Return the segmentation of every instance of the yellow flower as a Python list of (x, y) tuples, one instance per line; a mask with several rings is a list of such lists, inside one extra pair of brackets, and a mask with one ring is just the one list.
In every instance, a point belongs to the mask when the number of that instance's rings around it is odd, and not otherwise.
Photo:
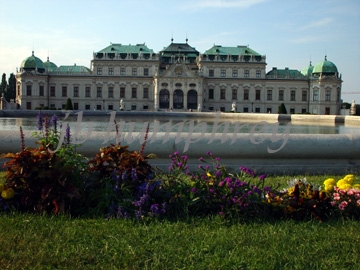
[(350, 184), (352, 184), (354, 180), (354, 175), (350, 174), (348, 176), (347, 174), (344, 178), (344, 180), (345, 180)]
[(360, 184), (356, 184), (354, 185), (353, 186), (354, 189), (359, 189), (360, 191)]
[(334, 186), (335, 184), (335, 180), (333, 178), (329, 178), (324, 181), (324, 185), (330, 185)]
[(207, 172), (206, 174), (208, 177), (212, 177), (211, 173)]
[(6, 199), (10, 199), (14, 197), (14, 189), (10, 188), (6, 189), (4, 189), (1, 193), (2, 198)]
[(338, 184), (338, 188), (342, 190), (347, 190), (353, 187), (349, 184), (343, 183), (345, 184), (339, 185)]
[(336, 184), (336, 186), (340, 187), (341, 186), (346, 184), (350, 184), (347, 180), (343, 178), (344, 179), (340, 179)]

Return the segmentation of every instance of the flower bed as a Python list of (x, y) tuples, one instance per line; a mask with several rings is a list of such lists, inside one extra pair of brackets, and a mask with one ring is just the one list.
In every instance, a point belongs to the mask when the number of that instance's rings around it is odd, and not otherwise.
[(38, 130), (32, 134), (38, 139), (37, 148), (26, 148), (21, 127), (20, 134), (22, 143), (20, 152), (3, 154), (2, 157), (11, 159), (3, 166), (6, 170), (6, 180), (0, 186), (1, 197), (0, 204), (2, 211), (17, 211), (54, 214), (67, 213), (77, 216), (103, 216), (107, 218), (132, 218), (140, 220), (159, 218), (177, 219), (191, 217), (203, 217), (209, 215), (218, 215), (226, 219), (292, 219), (303, 220), (316, 219), (323, 221), (333, 217), (360, 218), (360, 183), (354, 183), (354, 175), (348, 175), (336, 182), (335, 179), (325, 179), (323, 186), (317, 186), (304, 179), (292, 179), (286, 189), (281, 189), (277, 186), (266, 185), (266, 175), (257, 175), (250, 168), (240, 167), (237, 172), (230, 172), (218, 157), (214, 157), (211, 152), (206, 153), (206, 158), (200, 157), (198, 170), (190, 171), (187, 163), (188, 157), (175, 152), (169, 156), (170, 162), (169, 169), (165, 172), (152, 167), (147, 162), (152, 156), (144, 156), (143, 152), (146, 145), (147, 133), (140, 151), (132, 151), (119, 143), (103, 147), (93, 159), (89, 160), (77, 153), (75, 146), (71, 144), (72, 138), (69, 126), (58, 128), (58, 120), (54, 115), (51, 120), (38, 114)]

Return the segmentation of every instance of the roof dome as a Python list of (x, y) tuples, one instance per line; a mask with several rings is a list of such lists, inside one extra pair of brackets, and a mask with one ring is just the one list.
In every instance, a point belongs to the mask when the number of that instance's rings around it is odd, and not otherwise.
[(42, 60), (34, 55), (34, 52), (32, 52), (32, 55), (24, 60), (22, 62), (20, 68), (21, 69), (28, 71), (36, 70), (36, 69), (40, 72), (44, 72), (45, 70), (44, 64)]
[(301, 74), (305, 76), (311, 76), (312, 72), (313, 72), (314, 66), (313, 67), (310, 61), (310, 65), (306, 67), (301, 70)]
[(57, 69), (58, 68), (56, 64), (50, 61), (49, 62), (49, 57), (47, 57), (47, 61), (43, 63), (46, 70), (49, 71), (53, 71)]
[(323, 74), (334, 75), (338, 73), (338, 71), (336, 65), (330, 61), (328, 61), (326, 57), (325, 55), (325, 60), (321, 62), (318, 63), (314, 68), (312, 73), (314, 74), (318, 74), (322, 73)]

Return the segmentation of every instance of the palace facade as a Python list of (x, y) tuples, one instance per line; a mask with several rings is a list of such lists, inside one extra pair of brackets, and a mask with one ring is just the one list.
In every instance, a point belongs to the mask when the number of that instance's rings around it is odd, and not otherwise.
[(266, 71), (266, 57), (246, 46), (227, 47), (215, 45), (201, 54), (187, 43), (175, 43), (171, 39), (171, 44), (159, 52), (155, 52), (144, 44), (131, 45), (113, 44), (93, 54), (90, 67), (75, 65), (66, 65), (58, 66), (48, 60), (44, 62), (33, 54), (23, 60), (16, 74), (16, 102), (19, 108), (28, 110), (42, 108), (64, 109), (67, 99), (71, 99), (74, 110), (171, 110), (228, 111), (264, 113), (278, 113), (279, 104), (284, 103), (288, 113), (340, 114), (342, 81), (335, 64), (325, 59), (314, 66), (310, 65), (300, 71), (288, 68), (280, 69), (276, 68)]

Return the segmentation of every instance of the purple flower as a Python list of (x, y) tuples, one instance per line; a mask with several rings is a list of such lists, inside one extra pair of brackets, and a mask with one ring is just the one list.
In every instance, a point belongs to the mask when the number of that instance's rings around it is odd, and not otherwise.
[(70, 127), (69, 124), (67, 124), (65, 136), (65, 140), (67, 145), (71, 144), (70, 143), (71, 135), (70, 131)]
[(259, 176), (259, 180), (261, 180), (261, 181), (265, 179), (267, 176), (266, 174), (263, 174)]
[(219, 156), (218, 158), (217, 156), (215, 159), (216, 162), (219, 162), (220, 160)]
[(208, 154), (206, 155), (212, 156), (212, 153), (209, 151), (205, 153)]
[(204, 160), (202, 156), (201, 158), (200, 156), (199, 161), (203, 162)]
[(43, 128), (43, 117), (41, 113), (41, 110), (37, 116), (37, 128), (38, 130), (42, 130)]
[(56, 132), (57, 131), (57, 127), (58, 117), (54, 114), (51, 119), (50, 124), (54, 126), (54, 131)]
[(176, 156), (180, 153), (177, 151), (175, 151), (174, 154)]

